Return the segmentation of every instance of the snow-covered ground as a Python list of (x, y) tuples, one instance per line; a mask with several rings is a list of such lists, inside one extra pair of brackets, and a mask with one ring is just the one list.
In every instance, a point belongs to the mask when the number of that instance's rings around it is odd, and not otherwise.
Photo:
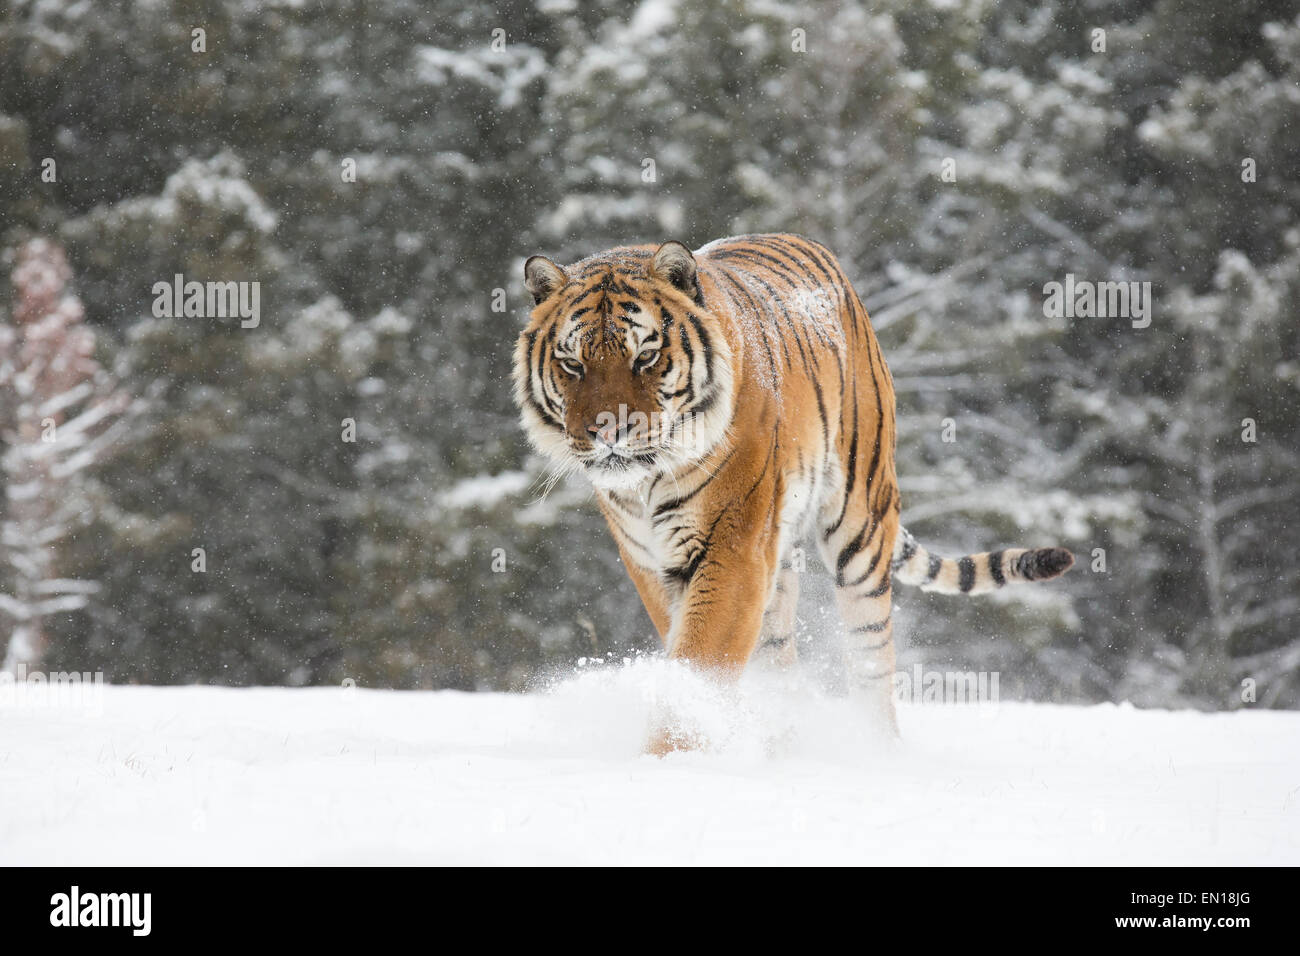
[[(751, 683), (739, 701), (727, 700), (654, 662), (594, 668), (530, 695), (371, 691), (360, 689), (255, 689), (108, 687), (87, 708), (0, 705), (0, 864), (449, 863), (583, 863), (650, 864), (795, 863), (1300, 864), (1300, 714), (1278, 712), (1201, 713), (1142, 711), (1126, 706), (1069, 707), (1027, 704), (906, 706), (901, 710), (902, 743), (873, 742), (850, 701)], [(660, 760), (639, 753), (654, 700), (675, 701), (714, 742), (714, 749)]]

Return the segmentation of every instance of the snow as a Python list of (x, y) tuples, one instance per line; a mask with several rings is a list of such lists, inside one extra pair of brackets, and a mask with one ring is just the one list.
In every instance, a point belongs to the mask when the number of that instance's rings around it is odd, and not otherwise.
[[(264, 689), (106, 687), (82, 709), (0, 703), (0, 864), (705, 864), (746, 863), (935, 864), (1300, 864), (1300, 714), (1272, 711), (1221, 713), (1142, 711), (1126, 706), (1069, 707), (1020, 703), (904, 706), (901, 744), (880, 743), (861, 730), (852, 702), (750, 680), (737, 701), (657, 662), (595, 666), (530, 694), (377, 691), (356, 688)], [(638, 752), (654, 701), (672, 701), (710, 735), (715, 749), (655, 759)]]
[(676, 0), (644, 0), (633, 15), (628, 31), (628, 39), (652, 35), (675, 25), (678, 21), (677, 5)]
[(495, 46), (496, 34), (493, 45), (466, 50), (446, 49), (430, 45), (415, 46), (416, 74), (422, 82), (439, 87), (449, 84), (453, 77), (475, 83), (497, 94), (499, 107), (508, 110), (519, 106), (526, 87), (546, 74), (547, 64), (540, 51), (512, 37), (509, 43), (499, 47)]
[(534, 482), (535, 476), (528, 472), (515, 470), (493, 475), (482, 475), (460, 481), (438, 497), (440, 505), (446, 508), (460, 509), (472, 507), (490, 508), (506, 498), (524, 491)]

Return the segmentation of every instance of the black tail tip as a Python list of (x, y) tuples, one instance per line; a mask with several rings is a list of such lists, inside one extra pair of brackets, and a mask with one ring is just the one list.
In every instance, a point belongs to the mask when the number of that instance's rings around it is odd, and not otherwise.
[(1058, 577), (1074, 565), (1074, 556), (1069, 550), (1054, 547), (1028, 551), (1021, 558), (1021, 571), (1024, 578), (1030, 581), (1046, 580)]

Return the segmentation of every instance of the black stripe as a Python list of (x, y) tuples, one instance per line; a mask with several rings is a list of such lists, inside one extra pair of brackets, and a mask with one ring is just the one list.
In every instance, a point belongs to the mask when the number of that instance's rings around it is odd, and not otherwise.
[(712, 379), (712, 359), (714, 352), (711, 339), (699, 318), (693, 314), (688, 313), (686, 320), (699, 338), (702, 353), (705, 359), (705, 377), (701, 385), (708, 385)]
[(707, 553), (708, 549), (707, 544), (699, 549), (685, 566), (666, 568), (662, 573), (666, 579), (684, 585), (689, 584), (697, 572)]
[(837, 585), (842, 587), (845, 583), (843, 572), (851, 560), (862, 551), (868, 530), (871, 526), (871, 521), (869, 517), (866, 522), (854, 538), (842, 548), (837, 558), (835, 571)]
[[(694, 388), (694, 362), (695, 352), (684, 326), (678, 326), (678, 342), (680, 347), (685, 354), (686, 384), (681, 391), (685, 391)], [(707, 371), (707, 354), (705, 359)]]
[[(811, 324), (814, 329), (820, 329), (820, 324), (816, 322), (795, 324), (785, 304), (785, 297), (755, 273), (749, 272), (750, 277), (761, 285), (771, 298), (771, 305), (784, 320), (797, 347), (806, 373), (811, 378), (815, 377), (800, 330)], [(793, 366), (784, 338), (780, 338), (787, 364)], [(800, 288), (802, 284), (798, 280), (797, 272), (795, 280), (785, 280), (792, 290)], [(750, 254), (764, 259), (770, 258), (762, 253), (750, 250)], [(804, 319), (808, 318), (806, 311), (803, 313)]]
[[(815, 377), (805, 348), (797, 327), (784, 303), (784, 299), (781, 293), (752, 270), (746, 270), (746, 274), (768, 294), (770, 307), (778, 312), (780, 318), (783, 318), (790, 334), (788, 338), (792, 338), (797, 346), (806, 374), (811, 378)], [(750, 261), (758, 260), (758, 264), (762, 264), (762, 260), (777, 261), (760, 252), (750, 250), (729, 252), (726, 258)], [(793, 368), (793, 362), (787, 344), (787, 336), (781, 336), (779, 326), (777, 330), (778, 340), (787, 366)], [(797, 288), (798, 282), (786, 278), (787, 285)], [(776, 270), (776, 266), (768, 265), (769, 269)]]
[(775, 235), (758, 237), (763, 242), (771, 246), (782, 245), (802, 251), (807, 257), (810, 264), (824, 275), (830, 284), (838, 287), (847, 284), (846, 280), (837, 268), (833, 271), (828, 267), (831, 263), (823, 264), (820, 253), (824, 252), (830, 257), (829, 250), (810, 240), (791, 234), (780, 236)]
[(793, 268), (774, 256), (752, 247), (751, 248), (728, 250), (718, 253), (718, 258), (732, 260), (738, 260), (752, 262), (758, 265), (765, 265), (787, 283), (793, 286), (797, 285), (800, 276), (798, 270)]
[(1003, 571), (1003, 560), (1004, 552), (1000, 550), (994, 552), (989, 555), (988, 560), (990, 573), (996, 585), (1001, 586), (1005, 584), (1005, 577)]
[(874, 651), (882, 649), (892, 643), (892, 634), (875, 644), (865, 645), (859, 645), (852, 649), (858, 651)]
[(1035, 571), (1033, 555), (1034, 551), (1025, 551), (1017, 560), (1015, 566), (1019, 576), (1024, 580), (1031, 581), (1035, 580)]
[[(545, 362), (545, 355), (549, 346), (550, 332), (543, 342), (541, 348), (537, 350), (537, 340), (538, 332), (531, 333), (528, 347), (530, 351), (537, 351), (538, 360), (534, 364), (533, 357), (529, 355), (530, 379), (525, 390), (525, 400), (543, 420), (558, 429), (563, 430), (564, 424), (558, 408), (551, 408), (552, 400), (546, 387), (545, 371), (549, 364)], [(534, 381), (535, 381), (546, 403), (539, 403), (534, 392)]]
[[(717, 267), (722, 277), (742, 295), (749, 304), (748, 309), (738, 300), (737, 296), (728, 291), (728, 296), (738, 311), (760, 317), (765, 316), (768, 310), (753, 297), (741, 282), (737, 280), (730, 269), (718, 262)], [(758, 322), (759, 338), (763, 345), (772, 382), (778, 379), (775, 359), (768, 340), (768, 327), (774, 323)]]
[[(877, 547), (873, 552), (872, 559), (867, 568), (859, 577), (846, 583), (846, 587), (855, 587), (867, 581), (874, 573), (884, 552)], [(876, 521), (867, 540), (868, 545), (875, 540), (878, 532), (883, 533), (884, 526), (883, 522)]]
[(942, 559), (932, 554), (929, 559), (929, 563), (927, 581), (933, 581), (940, 573), (942, 566)]
[(869, 366), (871, 371), (873, 391), (875, 395), (877, 410), (877, 425), (873, 455), (867, 474), (868, 486), (872, 493), (880, 486), (877, 474), (878, 468), (883, 467), (884, 463), (882, 456), (882, 438), (885, 422), (885, 416), (879, 384), (876, 376), (874, 361), (869, 357)]
[(877, 587), (868, 592), (856, 596), (861, 599), (869, 599), (878, 598), (888, 593), (891, 587), (891, 582), (890, 578), (887, 574), (882, 583)]
[(852, 437), (850, 443), (844, 488), (844, 498), (839, 515), (835, 521), (824, 533), (824, 539), (828, 541), (842, 523), (845, 517), (849, 501), (856, 483), (857, 450), (859, 437), (858, 432), (856, 385), (855, 380), (853, 390), (853, 398), (852, 403), (854, 418)]
[(821, 427), (824, 452), (829, 452), (829, 426), (822, 389), (820, 384), (815, 377), (811, 383), (814, 390)]
[(713, 481), (713, 480), (730, 461), (737, 451), (738, 445), (733, 445), (724, 458), (712, 472), (697, 486), (689, 492), (676, 498), (668, 500), (657, 506), (653, 514), (653, 519), (657, 519), (678, 508), (697, 494)]
[(689, 400), (682, 405), (681, 416), (692, 415), (701, 416), (710, 410), (717, 402), (721, 393), (721, 389), (715, 387), (697, 400)]
[(973, 588), (975, 581), (975, 567), (974, 562), (970, 556), (964, 556), (958, 560), (959, 578), (959, 588), (963, 593), (967, 593)]

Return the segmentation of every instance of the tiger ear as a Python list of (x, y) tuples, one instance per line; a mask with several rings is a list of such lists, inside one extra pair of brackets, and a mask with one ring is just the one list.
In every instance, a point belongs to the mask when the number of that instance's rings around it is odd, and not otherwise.
[(543, 256), (535, 255), (527, 260), (524, 268), (525, 284), (534, 299), (535, 304), (539, 304), (560, 288), (567, 284), (569, 280), (562, 268)]
[(697, 302), (701, 301), (700, 291), (698, 286), (696, 262), (692, 253), (684, 244), (671, 239), (661, 245), (652, 258), (650, 269), (652, 275), (669, 283), (686, 294)]

